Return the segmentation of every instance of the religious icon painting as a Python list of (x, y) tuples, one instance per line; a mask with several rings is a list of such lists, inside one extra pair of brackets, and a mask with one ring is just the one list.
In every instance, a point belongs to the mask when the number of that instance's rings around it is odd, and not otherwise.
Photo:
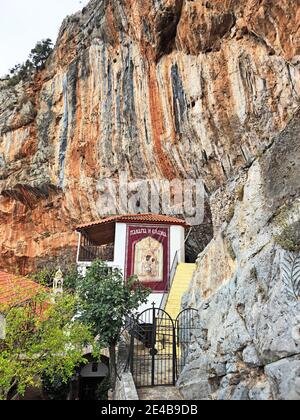
[(143, 284), (147, 287), (158, 293), (165, 291), (167, 286), (169, 273), (169, 227), (158, 225), (145, 225), (139, 226), (135, 225), (127, 226), (127, 242), (126, 265), (125, 271), (128, 278), (135, 274)]
[(145, 238), (140, 241), (135, 245), (134, 268), (134, 274), (138, 276), (141, 282), (163, 282), (163, 265), (164, 257), (163, 246), (160, 242), (150, 236)]

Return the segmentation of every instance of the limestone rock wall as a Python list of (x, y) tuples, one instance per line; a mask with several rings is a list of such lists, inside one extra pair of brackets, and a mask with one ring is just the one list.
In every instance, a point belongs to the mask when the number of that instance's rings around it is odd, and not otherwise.
[[(49, 256), (69, 262), (75, 259), (77, 237), (73, 232), (75, 225), (99, 217), (98, 188), (102, 177), (116, 178), (123, 169), (130, 179), (143, 178), (200, 178), (204, 180), (208, 197), (226, 187), (270, 147), (275, 136), (285, 128), (299, 106), (299, 2), (292, 0), (277, 1), (257, 0), (209, 0), (92, 0), (84, 10), (66, 19), (62, 25), (55, 49), (45, 69), (37, 75), (32, 83), (7, 88), (5, 80), (0, 82), (0, 267), (13, 269), (17, 266), (26, 272), (45, 262)], [(207, 242), (199, 245), (199, 252)], [(230, 205), (231, 196), (224, 205)], [(220, 217), (216, 211), (213, 218)]]
[[(189, 292), (185, 298), (185, 305), (192, 305), (200, 310), (195, 325), (195, 332), (190, 350), (189, 359), (178, 385), (186, 398), (203, 399), (280, 399), (287, 400), (300, 399), (300, 237), (299, 233), (300, 217), (300, 175), (299, 171), (300, 153), (299, 135), (300, 131), (300, 112), (298, 112), (285, 129), (277, 136), (269, 149), (251, 165), (247, 173), (230, 185), (232, 201), (231, 220), (228, 220), (227, 208), (223, 208), (223, 223), (219, 223), (215, 238), (198, 258), (198, 267)], [(218, 210), (218, 221), (222, 219), (220, 205), (229, 192), (226, 188), (212, 196), (212, 207)]]

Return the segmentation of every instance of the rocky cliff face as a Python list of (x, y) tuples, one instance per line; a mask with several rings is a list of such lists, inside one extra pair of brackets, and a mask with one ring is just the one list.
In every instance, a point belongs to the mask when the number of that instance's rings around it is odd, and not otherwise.
[(299, 171), (300, 151), (299, 139), (300, 121), (299, 111), (285, 129), (276, 137), (268, 150), (252, 164), (250, 168), (223, 189), (216, 192), (211, 199), (220, 216), (222, 204), (230, 196), (234, 202), (229, 220), (224, 222), (215, 232), (215, 238), (198, 258), (198, 269), (183, 304), (199, 308), (199, 316), (195, 323), (195, 332), (187, 365), (178, 384), (186, 398), (206, 399), (300, 399), (300, 199), (300, 175)]
[[(207, 194), (207, 224), (203, 235), (193, 236), (193, 244), (200, 252), (211, 239), (213, 225), (214, 239), (201, 255), (189, 300), (203, 309), (195, 349), (196, 359), (192, 357), (188, 375), (198, 397), (219, 397), (239, 395), (269, 395), (269, 385), (274, 395), (287, 397), (286, 389), (297, 380), (292, 377), (299, 368), (297, 343), (291, 335), (291, 329), (298, 323), (299, 301), (287, 294), (284, 264), (298, 257), (298, 253), (288, 254), (284, 247), (296, 251), (291, 239), (274, 241), (280, 230), (277, 218), (284, 218), (285, 232), (289, 232), (289, 225), (298, 221), (299, 172), (299, 134), (300, 54), (299, 30), (300, 8), (299, 1), (239, 0), (92, 0), (82, 12), (65, 19), (54, 52), (45, 69), (37, 75), (32, 83), (8, 88), (5, 81), (0, 82), (0, 267), (13, 269), (17, 265), (25, 271), (31, 270), (50, 258), (74, 262), (76, 241), (73, 231), (75, 224), (99, 218), (98, 197), (99, 183), (104, 177), (117, 178), (121, 171), (126, 171), (129, 179), (152, 178), (202, 178)], [(290, 379), (279, 379), (282, 369), (292, 372)]]
[(104, 177), (115, 177), (122, 171), (126, 171), (130, 179), (145, 178), (203, 178), (209, 195), (247, 167), (271, 145), (275, 134), (283, 130), (299, 105), (299, 33), (298, 28), (299, 4), (293, 1), (276, 2), (247, 0), (242, 1), (134, 0), (93, 0), (82, 12), (66, 19), (62, 26), (53, 55), (44, 71), (39, 73), (30, 85), (21, 84), (14, 88), (4, 88), (5, 82), (1, 82), (0, 101), (0, 231), (1, 238), (0, 265), (4, 267), (17, 265), (29, 269), (50, 255), (74, 258), (76, 236), (72, 232), (77, 222), (98, 218), (97, 197), (98, 182)]

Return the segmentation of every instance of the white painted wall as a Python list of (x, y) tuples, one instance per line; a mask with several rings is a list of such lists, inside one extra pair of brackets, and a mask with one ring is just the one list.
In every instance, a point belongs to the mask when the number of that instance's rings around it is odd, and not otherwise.
[(127, 229), (127, 225), (124, 223), (116, 223), (115, 239), (114, 258), (113, 266), (117, 267), (122, 270), (124, 275), (125, 264), (126, 252), (126, 243)]
[(87, 365), (81, 370), (80, 375), (81, 377), (86, 378), (101, 377), (105, 377), (109, 374), (109, 370), (107, 366), (106, 365), (102, 363), (98, 363), (98, 368), (97, 372), (94, 372), (92, 371), (93, 363)]
[(158, 308), (160, 307), (162, 299), (165, 294), (160, 292), (160, 293), (151, 293), (146, 304), (142, 304), (139, 308), (138, 313), (140, 313), (147, 309), (152, 308), (153, 304), (154, 303), (155, 303), (155, 307)]
[(179, 263), (184, 263), (185, 261), (185, 231), (184, 227), (180, 226), (175, 226), (175, 225), (170, 227), (170, 268), (171, 268), (177, 251), (178, 251)]

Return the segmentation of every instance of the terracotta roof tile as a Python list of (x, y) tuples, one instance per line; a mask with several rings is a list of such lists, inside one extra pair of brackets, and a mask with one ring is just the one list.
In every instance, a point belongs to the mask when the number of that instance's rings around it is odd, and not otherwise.
[(138, 223), (157, 223), (175, 225), (179, 225), (185, 227), (189, 226), (185, 220), (169, 216), (153, 214), (132, 214), (112, 216), (104, 219), (92, 222), (78, 226), (76, 230), (79, 231), (96, 226), (101, 225), (112, 223), (125, 223), (129, 222)]
[(38, 284), (27, 278), (22, 277), (13, 275), (3, 271), (0, 271), (0, 306), (12, 306), (19, 305), (26, 302), (31, 299), (44, 289), (43, 287)]

